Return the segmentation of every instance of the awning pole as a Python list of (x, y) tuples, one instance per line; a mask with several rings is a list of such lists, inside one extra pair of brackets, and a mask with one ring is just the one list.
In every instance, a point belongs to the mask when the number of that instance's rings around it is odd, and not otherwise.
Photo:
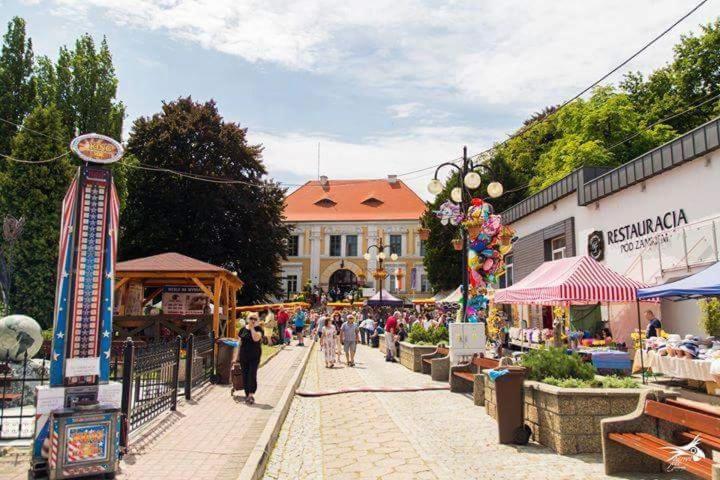
[(641, 365), (641, 373), (643, 385), (647, 383), (645, 374), (645, 370), (643, 354), (642, 333), (642, 329), (640, 313), (640, 303), (638, 298), (636, 296), (637, 323), (638, 321), (638, 334), (639, 346)]

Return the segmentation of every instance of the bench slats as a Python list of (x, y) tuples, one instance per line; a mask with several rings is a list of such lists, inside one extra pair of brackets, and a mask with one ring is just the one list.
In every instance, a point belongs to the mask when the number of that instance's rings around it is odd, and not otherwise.
[(720, 418), (708, 414), (690, 410), (686, 408), (659, 402), (652, 400), (647, 400), (645, 406), (644, 414), (663, 420), (684, 426), (692, 430), (696, 430), (716, 437), (720, 437)]
[[(673, 447), (670, 443), (648, 434), (622, 433), (609, 433), (609, 439), (646, 454), (663, 462), (667, 462), (673, 455), (672, 450), (666, 450), (662, 447)], [(683, 462), (682, 467), (689, 472), (708, 480), (712, 479), (712, 461), (706, 458), (697, 462), (693, 461)]]
[(680, 435), (683, 439), (690, 441), (694, 440), (697, 437), (699, 437), (701, 444), (712, 449), (720, 451), (720, 438), (712, 436), (702, 432), (696, 431), (688, 431), (686, 432), (681, 432)]
[(452, 373), (454, 375), (468, 381), (473, 382), (474, 382), (474, 378), (475, 374), (470, 372), (460, 372), (456, 371)]

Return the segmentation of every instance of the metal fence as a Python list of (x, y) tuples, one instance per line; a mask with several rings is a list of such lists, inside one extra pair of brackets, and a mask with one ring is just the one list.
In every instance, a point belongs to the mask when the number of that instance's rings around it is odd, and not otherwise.
[[(111, 350), (110, 379), (123, 384), (121, 409), (127, 420), (128, 432), (145, 424), (163, 413), (176, 409), (178, 396), (183, 395), (190, 400), (194, 390), (215, 379), (215, 337), (211, 334), (195, 337), (191, 335), (184, 339), (179, 337), (167, 342), (147, 344), (129, 339), (124, 342), (114, 342)], [(36, 386), (44, 385), (49, 382), (50, 348), (43, 348), (35, 358), (29, 358), (26, 352), (21, 361), (16, 361), (8, 356), (0, 360), (0, 440), (31, 439), (34, 433), (35, 411), (34, 403)]]
[(136, 428), (148, 422), (167, 410), (175, 410), (177, 403), (178, 381), (180, 360), (181, 338), (170, 342), (150, 344), (143, 347), (136, 348), (131, 339), (126, 343), (123, 359), (123, 386), (122, 409), (127, 416), (131, 430)]
[(45, 349), (41, 349), (37, 358), (28, 357), (27, 350), (20, 361), (16, 361), (8, 354), (0, 360), (0, 440), (13, 440), (33, 437), (35, 412), (34, 402), (35, 394), (35, 387), (49, 383), (49, 358)]

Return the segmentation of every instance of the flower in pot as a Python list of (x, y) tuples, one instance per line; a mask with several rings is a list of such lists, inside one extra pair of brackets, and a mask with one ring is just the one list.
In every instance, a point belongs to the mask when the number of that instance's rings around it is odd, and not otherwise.
[(463, 240), (458, 238), (456, 238), (452, 240), (452, 242), (453, 246), (456, 251), (461, 251), (463, 247)]
[(429, 238), (430, 233), (430, 229), (423, 226), (418, 229), (418, 233), (419, 237), (422, 241), (427, 241)]

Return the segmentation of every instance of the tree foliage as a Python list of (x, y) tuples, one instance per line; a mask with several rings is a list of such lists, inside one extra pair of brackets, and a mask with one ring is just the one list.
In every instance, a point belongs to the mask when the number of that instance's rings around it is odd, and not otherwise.
[(289, 237), (289, 228), (283, 224), (284, 190), (263, 178), (267, 173), (261, 157), (262, 146), (248, 144), (245, 129), (223, 120), (213, 101), (198, 103), (188, 97), (164, 104), (160, 113), (137, 119), (133, 125), (127, 150), (142, 166), (177, 170), (205, 176), (240, 179), (248, 183), (228, 184), (205, 182), (142, 169), (133, 169), (128, 178), (129, 193), (126, 211), (122, 221), (121, 256), (127, 259), (174, 251), (236, 271), (246, 284), (241, 293), (241, 301), (248, 302), (265, 299), (269, 294), (281, 294), (279, 279), (280, 261), (286, 254), (285, 240)]
[(15, 17), (8, 23), (8, 29), (3, 38), (2, 48), (0, 52), (0, 118), (9, 122), (0, 122), (0, 153), (9, 154), (12, 138), (26, 115), (31, 110), (34, 96), (33, 65), (33, 55), (32, 40), (26, 36), (25, 21), (21, 18)]
[[(0, 212), (8, 212), (17, 217), (24, 216), (26, 220), (25, 231), (14, 247), (15, 273), (11, 295), (13, 308), (16, 312), (29, 315), (34, 318), (44, 327), (52, 325), (53, 302), (55, 290), (55, 274), (57, 262), (61, 203), (75, 170), (66, 156), (55, 161), (40, 164), (8, 163), (0, 176)], [(67, 150), (67, 145), (62, 139), (63, 126), (60, 111), (53, 106), (46, 107), (38, 106), (25, 119), (24, 124), (27, 128), (19, 131), (12, 141), (12, 156), (31, 161), (38, 161), (56, 157)]]

